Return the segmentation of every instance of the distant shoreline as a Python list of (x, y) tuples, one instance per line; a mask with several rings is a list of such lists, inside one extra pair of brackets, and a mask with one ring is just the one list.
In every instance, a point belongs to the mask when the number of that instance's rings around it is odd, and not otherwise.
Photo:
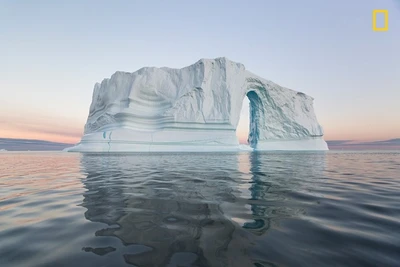
[[(71, 147), (75, 144), (61, 143), (42, 140), (26, 139), (0, 138), (0, 152), (8, 152), (17, 151), (21, 152), (36, 151), (61, 151), (65, 148)], [(356, 143), (351, 140), (335, 140), (327, 141), (330, 150), (400, 150), (400, 139), (393, 139), (389, 140), (370, 142), (362, 142)], [(245, 143), (240, 145), (246, 145)]]

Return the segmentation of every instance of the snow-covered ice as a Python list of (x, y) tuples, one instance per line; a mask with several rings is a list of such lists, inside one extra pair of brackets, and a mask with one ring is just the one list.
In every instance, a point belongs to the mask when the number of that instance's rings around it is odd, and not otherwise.
[(225, 58), (202, 59), (192, 65), (181, 69), (146, 67), (132, 73), (126, 72), (117, 72), (110, 77), (95, 85), (88, 118), (85, 127), (84, 135), (79, 143), (67, 151), (97, 152), (170, 151), (234, 151), (242, 149), (235, 134), (238, 123), (243, 100), (247, 96), (250, 101), (250, 117), (249, 146), (256, 150), (328, 150), (327, 144), (323, 139), (323, 131), (316, 118), (313, 107), (313, 98), (303, 93), (282, 87), (268, 80), (262, 78), (246, 70), (243, 64), (233, 62)]

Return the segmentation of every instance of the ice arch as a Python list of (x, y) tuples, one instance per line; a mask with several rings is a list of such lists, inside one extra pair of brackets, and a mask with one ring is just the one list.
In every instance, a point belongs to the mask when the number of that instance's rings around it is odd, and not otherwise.
[(249, 97), (251, 109), (251, 129), (249, 139), (253, 148), (257, 150), (328, 150), (323, 137), (322, 127), (318, 123), (313, 108), (313, 99), (303, 93), (287, 89), (253, 74), (245, 69), (244, 65), (233, 62), (225, 58), (203, 59), (190, 66), (180, 69), (146, 67), (132, 73), (124, 72), (117, 72), (108, 79), (96, 84), (82, 141), (68, 151), (102, 152), (127, 151), (231, 151), (239, 150), (239, 143), (235, 134), (244, 97)]
[(250, 101), (250, 122), (248, 143), (251, 147), (257, 150), (327, 150), (328, 148), (323, 138), (323, 129), (318, 123), (313, 107), (313, 98), (303, 93), (284, 88), (272, 82), (249, 73), (245, 81), (246, 95)]

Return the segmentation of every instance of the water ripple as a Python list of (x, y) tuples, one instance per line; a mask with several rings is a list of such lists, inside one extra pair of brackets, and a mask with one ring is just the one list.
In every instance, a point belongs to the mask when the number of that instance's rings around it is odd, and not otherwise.
[(400, 261), (400, 193), (400, 152), (351, 152), (307, 153), (291, 152), (269, 153), (240, 152), (223, 154), (219, 153), (81, 154), (55, 153), (0, 153), (0, 266), (246, 266), (396, 266)]

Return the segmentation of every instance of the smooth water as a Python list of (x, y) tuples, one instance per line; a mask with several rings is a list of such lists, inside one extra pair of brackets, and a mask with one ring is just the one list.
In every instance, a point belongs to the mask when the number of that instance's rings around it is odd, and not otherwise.
[(239, 153), (119, 154), (114, 155), (57, 153), (0, 153), (0, 266), (257, 266), (400, 266), (400, 152), (330, 152), (326, 153), (265, 153), (243, 152)]

